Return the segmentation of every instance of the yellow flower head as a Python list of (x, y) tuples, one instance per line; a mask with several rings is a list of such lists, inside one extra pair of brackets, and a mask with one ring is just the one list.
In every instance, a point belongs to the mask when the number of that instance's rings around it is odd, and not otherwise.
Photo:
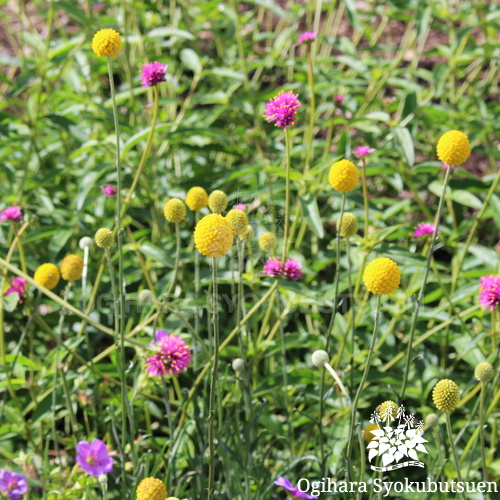
[(201, 219), (195, 227), (194, 236), (195, 245), (199, 252), (208, 257), (219, 257), (227, 253), (231, 248), (233, 242), (234, 234), (233, 230), (229, 222), (224, 217), (219, 214), (209, 214)]
[(355, 165), (349, 160), (344, 159), (333, 164), (329, 173), (329, 183), (337, 191), (344, 193), (351, 191), (357, 186), (359, 178), (359, 173)]
[(437, 383), (432, 392), (433, 401), (437, 409), (443, 411), (454, 411), (459, 404), (460, 400), (460, 392), (458, 386), (454, 381), (447, 379), (443, 379)]
[(341, 228), (340, 235), (342, 237), (349, 238), (357, 234), (359, 226), (357, 218), (350, 212), (345, 212), (342, 217), (342, 222), (341, 226), (340, 225), (340, 217), (337, 221), (337, 231), (340, 226)]
[(392, 401), (388, 400), (381, 404), (378, 410), (379, 415), (384, 422), (393, 421), (397, 417), (398, 407), (396, 403)]
[(265, 252), (272, 252), (276, 247), (277, 243), (277, 239), (275, 234), (271, 232), (267, 231), (262, 234), (259, 238), (258, 243), (260, 248)]
[(165, 500), (180, 500), (176, 497), (169, 497)]
[(113, 232), (107, 228), (100, 228), (95, 234), (94, 239), (96, 243), (100, 248), (109, 249), (113, 245), (114, 239)]
[(95, 33), (92, 42), (92, 49), (98, 57), (114, 57), (119, 54), (122, 46), (122, 42), (120, 34), (116, 31), (112, 29), (102, 29)]
[(226, 216), (226, 218), (230, 224), (236, 236), (239, 236), (243, 234), (247, 228), (248, 224), (248, 220), (247, 216), (243, 210), (237, 209), (231, 209)]
[(188, 192), (186, 196), (186, 204), (190, 210), (195, 211), (200, 210), (208, 205), (208, 196), (205, 190), (201, 187), (192, 187)]
[(77, 255), (71, 254), (65, 257), (62, 261), (60, 268), (62, 278), (69, 281), (73, 281), (81, 279), (83, 270), (83, 259)]
[(443, 163), (454, 166), (462, 164), (469, 158), (471, 151), (470, 144), (467, 135), (460, 131), (455, 130), (451, 130), (442, 135), (437, 144), (437, 156)]
[(242, 241), (246, 243), (249, 243), (252, 239), (254, 235), (254, 230), (252, 226), (248, 224), (246, 228), (243, 233), (239, 236)]
[(215, 190), (209, 195), (208, 200), (208, 205), (210, 210), (215, 213), (222, 213), (226, 209), (228, 204), (228, 200), (227, 196), (223, 191), (219, 190)]
[(177, 198), (171, 198), (165, 205), (163, 209), (164, 215), (167, 221), (176, 223), (180, 222), (185, 219), (186, 215), (186, 207), (183, 201)]
[(372, 441), (375, 436), (373, 435), (371, 431), (378, 430), (379, 428), (379, 426), (375, 423), (367, 426), (364, 431), (364, 437), (365, 441), (370, 442)]
[(492, 380), (494, 376), (494, 368), (490, 363), (486, 362), (482, 362), (477, 365), (475, 369), (475, 378), (479, 381), (486, 383)]
[(50, 290), (56, 287), (60, 279), (60, 274), (57, 266), (51, 263), (45, 263), (37, 268), (34, 275), (34, 281), (39, 284)]
[(164, 484), (161, 480), (151, 477), (142, 480), (138, 486), (136, 492), (136, 496), (137, 500), (166, 500), (167, 492), (166, 488)]
[(363, 280), (365, 285), (373, 294), (380, 295), (386, 295), (395, 291), (398, 287), (400, 283), (400, 272), (399, 268), (395, 262), (388, 258), (376, 258), (365, 269), (363, 275)]

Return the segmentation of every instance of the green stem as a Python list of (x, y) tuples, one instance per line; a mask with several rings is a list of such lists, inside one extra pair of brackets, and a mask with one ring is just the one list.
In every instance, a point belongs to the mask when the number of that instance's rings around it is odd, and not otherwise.
[(310, 94), (310, 117), (309, 126), (307, 131), (306, 146), (307, 144), (304, 172), (304, 179), (309, 172), (311, 159), (312, 159), (314, 134), (315, 105), (314, 83), (313, 62), (313, 55), (312, 46), (310, 43), (307, 48), (307, 56), (308, 62), (307, 71)]
[(488, 482), (488, 476), (486, 458), (485, 433), (484, 429), (485, 425), (485, 415), (484, 408), (485, 404), (486, 388), (484, 382), (481, 382), (480, 408), (480, 433), (481, 451), (483, 474), (483, 481)]
[(365, 157), (362, 160), (362, 189), (363, 193), (364, 211), (364, 237), (366, 241), (368, 239), (369, 215), (369, 203), (367, 186), (366, 163)]
[[(195, 251), (194, 261), (195, 269), (194, 271), (195, 275), (195, 306), (194, 329), (196, 338), (199, 338), (200, 309), (199, 303), (200, 297), (200, 253), (197, 251)], [(196, 372), (197, 366), (197, 350), (195, 348), (193, 358), (193, 364)], [(200, 212), (197, 210), (195, 213), (195, 226), (197, 225), (200, 219)]]
[(290, 195), (290, 175), (291, 153), (291, 143), (290, 134), (288, 128), (285, 129), (286, 153), (286, 184), (285, 213), (284, 230), (283, 253), (282, 262), (285, 263), (286, 261), (288, 249), (288, 235), (289, 227)]
[[(455, 465), (458, 481), (461, 482), (462, 480), (460, 470), (460, 468), (453, 437), (449, 412), (445, 412), (446, 420), (446, 425), (451, 448)], [(466, 500), (465, 494), (463, 492), (461, 495), (463, 500)]]

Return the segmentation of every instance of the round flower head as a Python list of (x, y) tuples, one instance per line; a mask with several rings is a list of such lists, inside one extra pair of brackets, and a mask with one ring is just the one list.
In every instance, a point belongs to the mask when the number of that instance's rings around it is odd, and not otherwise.
[(196, 247), (200, 253), (208, 257), (219, 257), (227, 253), (232, 247), (234, 235), (232, 227), (225, 217), (214, 213), (203, 217), (198, 223), (195, 228), (194, 235), (194, 239)]
[(117, 190), (111, 185), (109, 184), (102, 188), (103, 193), (105, 196), (106, 197), (112, 197), (116, 195), (117, 194)]
[(286, 278), (293, 280), (298, 280), (302, 275), (301, 267), (302, 268), (300, 263), (294, 259), (288, 259), (285, 263), (283, 267), (283, 273)]
[(388, 400), (381, 404), (378, 410), (379, 415), (384, 422), (392, 421), (396, 418), (398, 410), (398, 406), (395, 402)]
[(398, 287), (400, 283), (400, 272), (399, 268), (395, 262), (388, 258), (377, 258), (371, 262), (365, 269), (363, 275), (363, 280), (366, 287), (375, 295), (386, 295), (395, 291)]
[(307, 31), (305, 32), (300, 34), (298, 39), (296, 44), (311, 43), (316, 40), (317, 36), (316, 32), (311, 31)]
[(264, 274), (272, 276), (281, 276), (283, 272), (283, 266), (280, 259), (276, 258), (271, 258), (266, 261), (266, 262), (263, 269)]
[(252, 226), (248, 224), (246, 228), (243, 233), (239, 236), (242, 241), (246, 243), (249, 243), (252, 239), (254, 235), (254, 230)]
[(180, 222), (185, 219), (186, 215), (186, 207), (183, 201), (177, 198), (171, 198), (165, 205), (163, 209), (164, 215), (167, 221), (176, 223)]
[(266, 105), (264, 115), (268, 122), (276, 122), (275, 126), (286, 128), (293, 125), (297, 117), (297, 111), (301, 104), (294, 93), (289, 91), (290, 92), (281, 92), (270, 100)]
[(9, 295), (13, 293), (18, 293), (20, 300), (24, 297), (26, 290), (26, 280), (25, 278), (17, 277), (13, 277), (10, 284), (11, 285), (6, 292), (6, 295)]
[(220, 214), (226, 210), (228, 203), (228, 199), (226, 193), (220, 190), (215, 190), (209, 195), (208, 200), (208, 206), (210, 210), (214, 213)]
[(327, 352), (323, 350), (316, 350), (312, 355), (312, 362), (314, 366), (318, 367), (322, 367), (327, 363), (329, 362), (329, 356)]
[(206, 191), (201, 187), (193, 187), (187, 193), (185, 202), (189, 209), (193, 211), (200, 210), (204, 208), (208, 205), (208, 196)]
[(262, 234), (259, 238), (258, 242), (259, 246), (263, 251), (268, 252), (272, 252), (276, 247), (277, 243), (277, 239), (275, 234), (271, 232), (267, 231)]
[(164, 375), (168, 375), (177, 376), (180, 372), (185, 370), (189, 366), (191, 358), (191, 352), (189, 346), (179, 337), (160, 330), (157, 333), (156, 338), (159, 351), (147, 359), (146, 367), (150, 377), (160, 377)]
[(18, 222), (22, 220), (22, 212), (20, 208), (16, 206), (12, 206), (5, 208), (0, 214), (0, 222), (4, 222), (8, 220), (10, 220), (14, 222)]
[(437, 383), (432, 392), (433, 401), (437, 409), (443, 411), (454, 411), (459, 404), (460, 400), (460, 392), (458, 386), (454, 381), (447, 379), (443, 379)]
[(136, 496), (137, 500), (165, 500), (167, 495), (167, 491), (165, 485), (161, 480), (151, 477), (142, 480), (138, 486), (136, 492)]
[(138, 296), (139, 300), (140, 303), (145, 304), (151, 303), (154, 299), (154, 295), (151, 291), (147, 289), (144, 289), (139, 292)]
[(226, 216), (226, 218), (230, 224), (236, 236), (240, 236), (246, 231), (248, 224), (248, 219), (244, 211), (237, 209), (231, 209)]
[(232, 368), (235, 372), (240, 373), (244, 371), (245, 369), (245, 363), (243, 359), (241, 358), (235, 358), (232, 362)]
[(471, 151), (470, 144), (467, 135), (462, 132), (455, 130), (451, 130), (442, 135), (437, 144), (437, 157), (445, 164), (456, 166), (466, 162), (470, 155)]
[(490, 382), (494, 376), (494, 371), (493, 367), (490, 363), (486, 362), (482, 362), (477, 365), (474, 373), (477, 380), (484, 383)]
[[(430, 223), (420, 223), (415, 229), (415, 230), (412, 236), (415, 238), (419, 238), (427, 236), (432, 236), (434, 232), (435, 226), (434, 224)], [(437, 234), (438, 234), (442, 233), (439, 230)]]
[(114, 236), (112, 231), (106, 228), (100, 228), (95, 234), (94, 238), (95, 242), (100, 248), (109, 249), (113, 245), (114, 241)]
[(372, 153), (375, 152), (375, 149), (370, 147), (366, 145), (361, 145), (363, 146), (358, 146), (356, 147), (354, 155), (358, 158), (363, 158)]
[(355, 165), (348, 160), (344, 159), (333, 164), (329, 173), (329, 182), (332, 187), (338, 191), (344, 193), (351, 191), (357, 186), (359, 178), (359, 173)]
[(60, 279), (60, 274), (57, 266), (51, 263), (47, 263), (38, 267), (34, 275), (34, 281), (39, 284), (50, 290), (56, 287)]
[(339, 105), (343, 105), (342, 104), (344, 100), (344, 96), (340, 94), (338, 96), (337, 94), (334, 98), (335, 103)]
[(439, 416), (434, 413), (430, 413), (425, 419), (425, 423), (428, 428), (430, 428), (435, 426), (438, 424)]
[(118, 55), (122, 46), (122, 40), (120, 34), (116, 31), (112, 29), (102, 29), (94, 34), (92, 42), (92, 49), (97, 56), (102, 57), (114, 57)]
[(74, 254), (70, 254), (65, 257), (61, 263), (60, 270), (62, 278), (69, 281), (73, 281), (81, 279), (83, 270), (84, 263), (82, 258)]
[(479, 279), (480, 285), (480, 289), (479, 300), (481, 305), (483, 309), (488, 309), (493, 310), (500, 305), (500, 275), (488, 275), (483, 277)]
[(359, 226), (357, 218), (353, 214), (349, 212), (345, 212), (342, 217), (342, 224), (340, 224), (340, 218), (336, 221), (337, 231), (340, 226), (340, 236), (343, 237), (349, 238), (357, 234)]
[(367, 426), (364, 431), (364, 437), (365, 441), (370, 442), (374, 439), (375, 435), (371, 432), (373, 431), (381, 429), (380, 428), (378, 424), (374, 423)]
[(89, 474), (98, 478), (100, 475), (113, 472), (113, 458), (109, 456), (107, 448), (104, 442), (99, 439), (95, 439), (90, 443), (86, 441), (80, 441), (75, 448), (78, 454), (76, 458), (77, 463)]
[(79, 242), (79, 248), (83, 250), (87, 248), (89, 249), (92, 247), (93, 243), (93, 242), (92, 238), (88, 237), (82, 237)]
[(156, 85), (165, 81), (165, 77), (167, 70), (167, 65), (157, 62), (150, 62), (145, 65), (141, 70), (141, 85), (145, 87), (150, 87)]
[(11, 500), (19, 500), (24, 497), (28, 490), (28, 485), (26, 477), (20, 474), (3, 469), (0, 472), (0, 493), (7, 496)]

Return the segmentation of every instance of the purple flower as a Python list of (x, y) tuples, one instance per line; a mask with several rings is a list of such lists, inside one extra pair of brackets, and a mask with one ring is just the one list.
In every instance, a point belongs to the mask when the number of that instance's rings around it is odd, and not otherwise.
[(276, 258), (269, 258), (266, 262), (263, 269), (264, 274), (266, 274), (272, 276), (281, 276), (283, 271), (283, 267), (281, 262), (280, 259)]
[(363, 146), (359, 146), (355, 148), (355, 153), (354, 153), (357, 158), (363, 158), (367, 156), (368, 154), (372, 153), (376, 150), (368, 146), (364, 145)]
[(189, 366), (191, 358), (191, 352), (189, 346), (178, 336), (170, 334), (163, 330), (159, 330), (155, 332), (156, 342), (159, 348), (159, 352), (148, 358), (146, 366), (149, 376), (156, 377), (160, 377), (164, 375), (168, 375), (177, 376), (180, 372), (185, 370)]
[(483, 309), (487, 309), (494, 310), (500, 303), (500, 275), (488, 275), (483, 277), (479, 279), (480, 285), (480, 289), (479, 300), (481, 305)]
[(500, 244), (497, 244), (496, 247), (496, 251), (499, 252), (500, 252)]
[(141, 84), (145, 87), (150, 87), (158, 84), (165, 81), (165, 77), (167, 70), (167, 65), (157, 62), (150, 62), (145, 65), (141, 70)]
[[(432, 236), (434, 232), (435, 226), (434, 224), (430, 223), (420, 223), (415, 229), (415, 230), (412, 236), (415, 238), (419, 238), (427, 236)], [(437, 234), (441, 234), (441, 231), (438, 230)]]
[(340, 94), (338, 96), (337, 94), (334, 98), (335, 103), (339, 105), (343, 105), (342, 104), (344, 100), (344, 96)]
[(5, 208), (0, 214), (0, 222), (5, 222), (3, 221), (11, 220), (15, 222), (18, 222), (22, 220), (22, 216), (23, 216), (22, 212), (20, 208), (16, 206), (12, 206)]
[(101, 10), (105, 7), (104, 3), (100, 2), (98, 3), (96, 3), (92, 8), (93, 11), (96, 12)]
[(112, 185), (108, 184), (108, 185), (102, 188), (103, 194), (107, 197), (111, 197), (116, 195), (117, 193), (117, 191)]
[(310, 495), (306, 493), (302, 492), (297, 488), (287, 479), (281, 476), (274, 482), (275, 485), (283, 487), (293, 498), (313, 499), (317, 499), (319, 497)]
[(28, 487), (27, 482), (27, 478), (20, 474), (3, 469), (0, 472), (0, 492), (3, 495), (7, 495), (10, 500), (19, 500), (23, 495), (27, 493)]
[(99, 439), (95, 439), (90, 443), (86, 441), (80, 441), (75, 448), (78, 454), (76, 458), (77, 463), (81, 466), (84, 471), (93, 476), (97, 477), (104, 474), (113, 472), (113, 458), (108, 453), (105, 443)]
[(11, 287), (6, 291), (6, 295), (9, 295), (13, 293), (18, 293), (19, 297), (19, 298), (23, 298), (25, 294), (26, 284), (26, 279), (24, 278), (18, 277), (14, 277), (11, 281)]
[(233, 207), (233, 208), (241, 210), (244, 210), (248, 207), (245, 204), (241, 203), (238, 204)]
[(283, 272), (285, 277), (292, 280), (298, 280), (302, 275), (301, 266), (299, 262), (294, 259), (288, 259), (284, 266)]
[(297, 111), (301, 104), (297, 98), (298, 96), (289, 90), (288, 92), (281, 92), (273, 98), (269, 100), (265, 108), (264, 116), (268, 122), (276, 122), (275, 126), (286, 128), (293, 125), (297, 117)]
[(444, 173), (448, 168), (451, 168), (452, 173), (453, 172), (455, 168), (455, 166), (453, 165), (451, 165), (444, 163), (442, 165), (442, 169)]
[(316, 32), (311, 31), (307, 31), (305, 32), (300, 34), (299, 38), (298, 39), (297, 44), (307, 43), (311, 43), (316, 40), (317, 36)]

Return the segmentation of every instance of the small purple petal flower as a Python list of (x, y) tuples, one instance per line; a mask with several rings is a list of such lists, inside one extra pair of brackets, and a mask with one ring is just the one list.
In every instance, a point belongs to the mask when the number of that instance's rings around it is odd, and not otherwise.
[(302, 492), (297, 488), (287, 479), (281, 476), (274, 482), (275, 485), (280, 486), (287, 490), (293, 498), (313, 499), (317, 499), (319, 497), (310, 495), (306, 493)]
[(14, 277), (11, 281), (11, 287), (6, 291), (6, 295), (9, 295), (13, 293), (18, 293), (20, 299), (24, 297), (25, 296), (26, 284), (26, 279), (24, 278), (18, 277)]
[(268, 122), (276, 122), (275, 126), (286, 128), (294, 125), (294, 122), (297, 118), (297, 111), (301, 104), (294, 93), (289, 91), (290, 92), (281, 92), (273, 98), (269, 100), (265, 108), (264, 116)]
[(307, 31), (305, 32), (300, 34), (299, 38), (298, 39), (297, 44), (307, 43), (311, 43), (316, 40), (317, 36), (316, 32), (311, 31)]
[(293, 280), (298, 280), (302, 275), (301, 266), (299, 262), (294, 259), (288, 259), (285, 264), (283, 269), (283, 273), (286, 278)]
[(20, 208), (16, 206), (12, 206), (5, 208), (0, 214), (0, 222), (3, 222), (9, 220), (16, 222), (18, 222), (22, 220), (22, 212)]
[(238, 204), (233, 207), (233, 208), (241, 210), (246, 210), (247, 206), (245, 204), (241, 203)]
[(191, 352), (189, 346), (179, 337), (173, 334), (169, 334), (163, 330), (158, 330), (155, 334), (159, 346), (159, 352), (148, 358), (146, 366), (149, 376), (156, 377), (160, 377), (164, 375), (168, 375), (177, 376), (180, 372), (185, 370), (189, 366), (191, 359)]
[(157, 343), (161, 342), (161, 341), (163, 338), (168, 336), (169, 334), (166, 330), (160, 329), (155, 331), (155, 339), (153, 340), (151, 340), (150, 345), (154, 346)]
[(3, 469), (0, 472), (0, 493), (3, 495), (7, 495), (10, 500), (19, 500), (22, 496), (26, 494), (28, 489), (27, 478), (20, 474)]
[(493, 310), (500, 305), (500, 275), (488, 275), (483, 277), (479, 279), (480, 285), (480, 290), (479, 299), (482, 309), (488, 309)]
[(157, 62), (150, 62), (145, 65), (141, 70), (141, 84), (145, 87), (150, 87), (158, 84), (165, 81), (165, 77), (167, 70), (167, 65)]
[(342, 104), (344, 100), (344, 96), (340, 94), (338, 95), (336, 95), (334, 99), (335, 103), (339, 105), (343, 105)]
[[(415, 238), (419, 238), (427, 236), (432, 236), (434, 232), (435, 226), (434, 224), (430, 223), (420, 223), (415, 229), (415, 230), (412, 236)], [(437, 234), (441, 234), (441, 231), (438, 230)]]
[(283, 267), (281, 262), (280, 259), (276, 258), (269, 258), (266, 262), (263, 269), (264, 274), (266, 274), (272, 276), (281, 276), (283, 271)]
[(107, 197), (111, 197), (116, 195), (117, 193), (117, 191), (112, 185), (108, 184), (108, 185), (102, 188), (103, 194)]
[(368, 154), (372, 153), (376, 150), (368, 146), (364, 145), (356, 147), (355, 153), (354, 153), (357, 158), (363, 158), (367, 156)]
[(113, 458), (109, 456), (107, 448), (104, 442), (99, 439), (95, 439), (90, 443), (86, 441), (80, 441), (75, 448), (78, 454), (76, 458), (77, 463), (81, 466), (84, 471), (93, 476), (97, 477), (104, 474), (113, 472)]
[(442, 165), (442, 171), (444, 172), (449, 168), (451, 168), (452, 173), (455, 169), (455, 166), (453, 165), (451, 165), (444, 163)]

